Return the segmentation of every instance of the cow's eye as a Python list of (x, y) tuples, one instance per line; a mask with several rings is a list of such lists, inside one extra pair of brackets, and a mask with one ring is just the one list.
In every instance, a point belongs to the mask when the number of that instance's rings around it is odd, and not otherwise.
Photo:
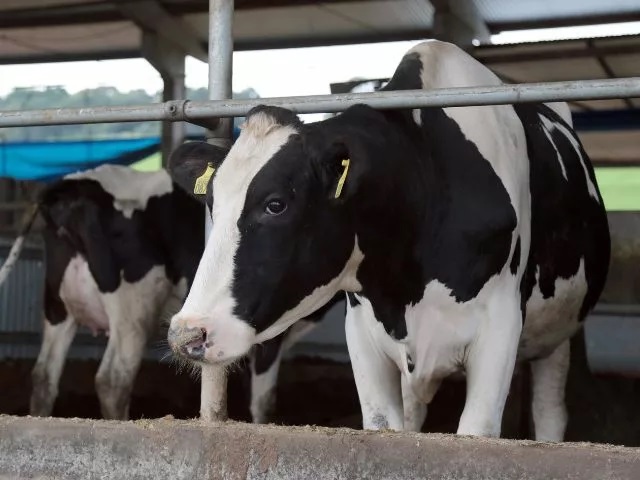
[(268, 202), (265, 207), (265, 212), (269, 215), (275, 216), (281, 214), (285, 211), (287, 207), (287, 203), (277, 199), (275, 199)]

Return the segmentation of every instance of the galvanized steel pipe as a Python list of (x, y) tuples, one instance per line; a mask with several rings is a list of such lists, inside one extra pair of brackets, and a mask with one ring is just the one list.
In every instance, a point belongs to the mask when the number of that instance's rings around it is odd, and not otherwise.
[[(208, 52), (209, 74), (208, 95), (210, 100), (223, 100), (232, 98), (233, 25), (234, 7), (234, 0), (209, 0), (209, 45)], [(201, 396), (200, 417), (206, 421), (223, 421), (227, 419), (227, 375), (224, 367), (216, 365), (201, 365)], [(232, 118), (219, 118), (208, 115), (205, 117), (215, 121), (206, 122), (211, 129), (207, 132), (208, 142), (219, 147), (230, 148), (232, 141)], [(205, 210), (204, 218), (205, 236), (205, 244), (212, 230), (212, 220)], [(184, 104), (182, 109), (183, 115), (188, 104)]]
[(535, 102), (543, 102), (640, 97), (640, 77), (617, 79), (573, 81), (426, 90), (413, 90), (270, 98), (242, 100), (181, 101), (137, 106), (80, 108), (76, 109), (53, 109), (18, 111), (0, 111), (0, 127), (33, 126), (47, 125), (165, 120), (198, 122), (206, 118), (244, 116), (254, 105), (265, 104), (284, 107), (299, 113), (340, 112), (355, 104), (364, 103), (378, 109), (472, 106)]

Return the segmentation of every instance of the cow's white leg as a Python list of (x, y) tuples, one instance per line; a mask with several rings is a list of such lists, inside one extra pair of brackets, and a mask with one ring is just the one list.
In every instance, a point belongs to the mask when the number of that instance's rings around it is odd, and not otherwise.
[(164, 267), (154, 266), (140, 279), (132, 283), (123, 280), (120, 286), (115, 292), (103, 294), (102, 300), (109, 320), (110, 331), (108, 344), (96, 377), (96, 387), (101, 406), (103, 417), (109, 419), (127, 419), (129, 414), (130, 396), (148, 339), (159, 324), (159, 315), (166, 300), (171, 294), (171, 285), (167, 279)]
[(106, 350), (95, 379), (97, 393), (100, 401), (102, 416), (106, 419), (124, 420), (128, 419), (129, 413), (130, 397), (134, 381), (142, 359), (149, 332), (137, 325), (128, 325), (125, 318), (110, 320), (110, 334)]
[(557, 347), (552, 354), (545, 358), (531, 362), (532, 382), (532, 410), (536, 440), (543, 441), (562, 442), (567, 424), (567, 412), (565, 402), (565, 388), (570, 362), (570, 341), (566, 340)]
[(69, 314), (63, 322), (53, 325), (46, 318), (44, 322), (43, 340), (40, 352), (32, 372), (32, 392), (30, 402), (30, 414), (36, 416), (50, 416), (58, 393), (58, 386), (68, 351), (77, 330), (77, 323)]
[(268, 423), (275, 413), (277, 385), (279, 370), (283, 354), (305, 335), (316, 326), (316, 322), (302, 319), (296, 323), (279, 336), (255, 347), (251, 353), (251, 397), (250, 408), (252, 415), (253, 423)]
[(252, 416), (253, 423), (268, 423), (273, 417), (275, 410), (277, 382), (282, 353), (280, 349), (267, 370), (257, 373), (256, 368), (257, 355), (261, 353), (253, 351), (251, 361), (251, 394), (250, 409)]
[(375, 430), (388, 428), (402, 431), (404, 427), (404, 418), (401, 388), (400, 372), (398, 368), (377, 343), (374, 332), (371, 328), (376, 319), (366, 318), (369, 314), (362, 305), (347, 307), (346, 322), (346, 339), (361, 407), (363, 419), (363, 428)]
[(419, 432), (421, 430), (427, 414), (427, 404), (419, 400), (416, 396), (406, 376), (403, 374), (401, 377), (401, 382), (404, 417), (404, 430), (409, 431), (414, 431)]
[(467, 391), (465, 406), (459, 423), (457, 434), (497, 437), (500, 435), (503, 410), (507, 398), (515, 364), (518, 343), (522, 327), (522, 315), (515, 295), (512, 297), (495, 299), (488, 310), (487, 315), (482, 321), (476, 338), (469, 347), (466, 363)]

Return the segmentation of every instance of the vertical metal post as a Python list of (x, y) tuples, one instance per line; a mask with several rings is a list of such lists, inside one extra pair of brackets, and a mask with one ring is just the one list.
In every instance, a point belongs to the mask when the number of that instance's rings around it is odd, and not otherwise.
[[(208, 40), (209, 74), (208, 91), (210, 100), (219, 100), (230, 99), (232, 95), (232, 69), (233, 47), (233, 26), (234, 0), (209, 0), (209, 36)], [(220, 118), (215, 129), (208, 132), (208, 142), (218, 146), (227, 148), (231, 147), (232, 127), (232, 118)], [(205, 238), (208, 238), (212, 226), (210, 217), (206, 214), (205, 225)]]
[[(209, 63), (209, 99), (214, 100), (230, 99), (232, 95), (233, 22), (234, 8), (234, 0), (209, 0), (209, 45), (208, 49)], [(227, 417), (227, 377), (224, 367), (212, 365), (204, 365), (202, 369), (201, 382), (201, 406), (200, 410), (201, 418), (206, 421), (224, 421)], [(233, 120), (229, 118), (221, 118), (217, 124), (214, 130), (208, 132), (208, 142), (226, 148), (231, 146)], [(208, 213), (205, 218), (205, 243), (213, 227)]]
[[(185, 126), (184, 122), (169, 122), (165, 121), (162, 125), (161, 150), (162, 154), (162, 164), (163, 168), (167, 168), (170, 154), (179, 146), (184, 142), (185, 134)], [(162, 101), (165, 102), (172, 100), (186, 99), (185, 74), (174, 73), (162, 76), (164, 88)]]
[[(152, 32), (143, 32), (142, 51), (145, 58), (161, 75), (163, 82), (163, 87), (162, 101), (179, 100), (186, 98), (185, 74), (185, 52), (175, 45), (170, 43), (165, 39)], [(170, 153), (183, 143), (185, 135), (185, 123), (165, 121), (162, 124), (161, 144), (162, 160), (162, 167), (167, 168)]]

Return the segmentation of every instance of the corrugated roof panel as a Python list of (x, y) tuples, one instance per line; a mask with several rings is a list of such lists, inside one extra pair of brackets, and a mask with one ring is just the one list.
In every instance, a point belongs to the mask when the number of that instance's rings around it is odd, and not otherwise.
[[(282, 40), (294, 38), (299, 39), (326, 38), (331, 36), (344, 37), (357, 37), (382, 33), (424, 30), (426, 35), (432, 24), (433, 7), (422, 0), (404, 0), (400, 1), (378, 0), (378, 1), (317, 4), (291, 7), (274, 7), (236, 11), (234, 18), (234, 35), (236, 40), (253, 42)], [(199, 38), (206, 39), (208, 30), (208, 19), (206, 14), (190, 14), (182, 18), (194, 28)]]
[(502, 63), (491, 64), (490, 68), (500, 74), (502, 74), (517, 82), (526, 82), (563, 81), (574, 80), (601, 79), (606, 78), (606, 74), (596, 60), (591, 58), (582, 58), (572, 59), (561, 59), (530, 62)]
[(4, 57), (23, 56), (47, 54), (64, 54), (88, 51), (93, 51), (97, 52), (113, 50), (140, 49), (141, 35), (140, 31), (132, 22), (113, 22), (109, 23), (72, 25), (61, 27), (51, 27), (11, 29), (0, 29), (0, 55)]
[(630, 13), (640, 11), (640, 0), (617, 0), (613, 1), (595, 0), (517, 0), (475, 0), (479, 10), (486, 22), (491, 23), (529, 21), (554, 19), (566, 17), (579, 17)]
[(635, 54), (617, 55), (607, 55), (605, 58), (607, 63), (613, 71), (617, 77), (629, 77), (640, 76), (640, 53)]
[(40, 8), (64, 5), (71, 5), (96, 3), (104, 0), (0, 0), (0, 10), (23, 9)]

